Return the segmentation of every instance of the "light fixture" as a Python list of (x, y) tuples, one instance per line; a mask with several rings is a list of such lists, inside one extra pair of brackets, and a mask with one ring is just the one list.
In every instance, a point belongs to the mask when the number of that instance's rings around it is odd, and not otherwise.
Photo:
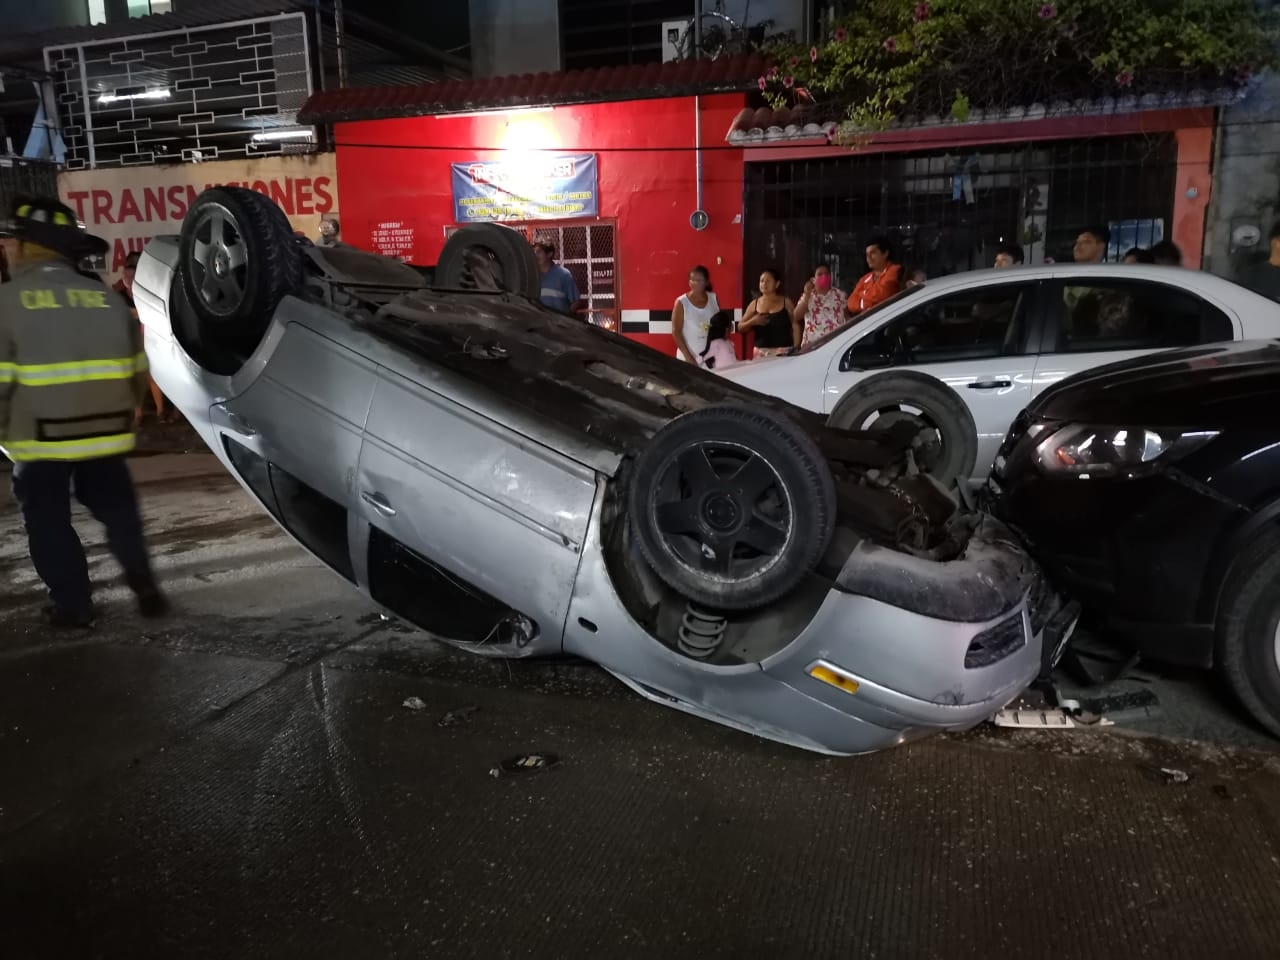
[[(98, 104), (106, 104), (118, 102), (138, 100), (163, 100), (171, 98), (170, 88), (164, 87), (128, 93), (121, 93), (101, 94), (98, 99)], [(117, 88), (117, 91), (123, 89), (127, 90), (131, 88)]]
[(274, 141), (297, 140), (309, 141), (314, 140), (315, 133), (313, 128), (295, 128), (289, 129), (265, 130), (253, 134), (251, 139), (256, 142)]

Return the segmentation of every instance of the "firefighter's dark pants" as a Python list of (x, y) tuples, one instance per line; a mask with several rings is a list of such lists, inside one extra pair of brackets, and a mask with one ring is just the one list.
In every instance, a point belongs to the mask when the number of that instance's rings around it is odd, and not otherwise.
[(84, 549), (71, 522), (70, 490), (95, 519), (105, 526), (110, 550), (123, 569), (127, 583), (136, 594), (155, 589), (132, 480), (123, 456), (71, 462), (35, 461), (14, 463), (12, 475), (13, 494), (21, 509), (34, 568), (47, 587), (54, 608), (69, 614), (89, 613), (92, 609), (90, 580)]

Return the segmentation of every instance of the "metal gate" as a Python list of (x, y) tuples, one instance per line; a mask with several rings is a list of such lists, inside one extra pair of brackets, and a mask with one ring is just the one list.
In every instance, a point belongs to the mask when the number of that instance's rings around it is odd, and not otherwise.
[(10, 230), (9, 219), (16, 200), (20, 197), (54, 197), (58, 196), (56, 165), (50, 162), (27, 160), (10, 157), (0, 158), (0, 267), (1, 279), (8, 281), (9, 271), (15, 259), (17, 243)]
[(0, 218), (7, 218), (16, 199), (21, 196), (32, 196), (54, 197), (58, 195), (57, 178), (58, 168), (54, 163), (5, 157), (0, 159)]
[[(616, 259), (616, 220), (592, 220), (579, 222), (570, 221), (562, 222), (507, 223), (503, 224), (522, 233), (530, 243), (549, 241), (556, 249), (557, 261), (571, 273), (585, 304), (583, 318), (594, 324), (613, 330), (619, 330), (619, 306), (618, 275)], [(446, 238), (460, 228), (458, 224), (446, 228)]]
[(1124, 254), (1119, 244), (1147, 246), (1161, 238), (1172, 219), (1178, 150), (1171, 134), (948, 149), (908, 154), (859, 154), (821, 159), (746, 164), (745, 274), (748, 288), (764, 266), (781, 267), (787, 292), (795, 297), (819, 260), (830, 264), (837, 285), (847, 291), (867, 269), (863, 252), (870, 237), (885, 235), (903, 267), (935, 276), (992, 265), (995, 245), (1007, 241), (1023, 246), (1027, 263), (1070, 260), (1074, 238), (1082, 228), (1097, 223), (1112, 227), (1112, 259)]

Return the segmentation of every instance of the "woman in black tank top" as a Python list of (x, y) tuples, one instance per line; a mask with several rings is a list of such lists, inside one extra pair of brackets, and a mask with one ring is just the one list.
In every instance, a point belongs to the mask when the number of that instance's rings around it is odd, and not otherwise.
[(749, 305), (739, 326), (740, 331), (755, 329), (754, 358), (778, 356), (799, 345), (803, 329), (795, 320), (796, 305), (781, 293), (782, 282), (780, 274), (775, 268), (768, 268), (762, 272), (759, 284), (760, 296)]

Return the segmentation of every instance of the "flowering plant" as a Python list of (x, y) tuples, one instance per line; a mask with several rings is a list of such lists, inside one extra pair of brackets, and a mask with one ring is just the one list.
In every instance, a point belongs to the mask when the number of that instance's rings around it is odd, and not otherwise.
[(776, 42), (769, 51), (786, 70), (760, 78), (760, 88), (773, 108), (796, 103), (802, 96), (830, 108), (843, 108), (848, 117), (841, 134), (850, 135), (883, 129), (906, 116), (948, 116), (963, 122), (973, 108), (993, 109), (1094, 98), (1242, 85), (1255, 71), (1277, 65), (1280, 46), (1280, 17), (1251, 0), (861, 0), (852, 13), (834, 22), (818, 45)]

